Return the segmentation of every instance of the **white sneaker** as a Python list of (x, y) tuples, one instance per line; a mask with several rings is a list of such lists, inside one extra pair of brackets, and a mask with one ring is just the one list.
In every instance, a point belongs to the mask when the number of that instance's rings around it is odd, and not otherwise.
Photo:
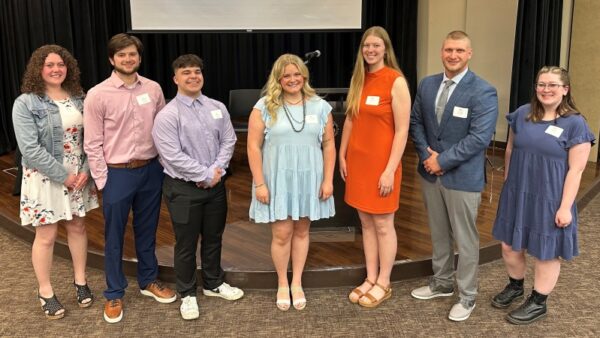
[(433, 289), (429, 286), (424, 286), (419, 288), (415, 289), (411, 292), (411, 296), (418, 299), (426, 300), (439, 297), (447, 297), (452, 296), (454, 292), (452, 288), (447, 288), (437, 287)]
[(460, 301), (453, 306), (450, 311), (448, 318), (453, 321), (463, 321), (469, 318), (470, 315), (474, 309), (476, 305), (474, 301), (468, 302), (464, 301)]
[(180, 311), (181, 315), (184, 320), (190, 320), (197, 319), (199, 316), (199, 310), (197, 302), (197, 298), (194, 296), (187, 296), (183, 298), (182, 297), (182, 302), (180, 307)]
[(226, 283), (222, 283), (220, 286), (212, 290), (203, 289), (203, 294), (207, 296), (220, 297), (227, 300), (236, 300), (241, 298), (245, 294), (242, 290), (236, 287), (233, 287)]

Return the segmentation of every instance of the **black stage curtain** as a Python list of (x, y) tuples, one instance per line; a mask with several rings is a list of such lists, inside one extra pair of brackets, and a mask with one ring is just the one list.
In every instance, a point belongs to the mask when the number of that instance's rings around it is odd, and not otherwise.
[[(178, 56), (187, 53), (196, 53), (205, 60), (205, 83), (203, 93), (223, 102), (227, 102), (229, 90), (243, 88), (261, 88), (264, 84), (273, 61), (280, 55), (287, 52), (302, 55), (306, 52), (319, 49), (323, 56), (310, 62), (311, 84), (315, 87), (348, 87), (362, 32), (304, 32), (300, 33), (155, 33), (135, 34), (143, 41), (145, 49), (139, 73), (160, 83), (168, 99), (177, 93), (172, 80), (171, 62)], [(111, 69), (107, 55), (106, 45), (109, 38), (115, 34), (126, 31), (125, 2), (120, 0), (2, 0), (0, 4), (0, 61), (3, 66), (0, 93), (0, 117), (2, 124), (0, 131), (0, 155), (15, 148), (16, 143), (10, 115), (13, 101), (19, 94), (20, 80), (29, 57), (33, 50), (44, 44), (55, 43), (63, 46), (70, 50), (78, 60), (82, 73), (82, 84), (85, 91), (109, 76)], [(416, 87), (416, 54), (417, 0), (365, 0), (365, 26), (382, 25), (390, 34), (400, 64), (413, 94)]]
[(512, 73), (510, 102), (509, 109), (513, 111), (520, 106), (530, 101), (534, 90), (534, 83), (537, 72), (543, 65), (558, 66), (560, 62), (561, 36), (563, 0), (519, 0), (515, 38), (514, 53)]

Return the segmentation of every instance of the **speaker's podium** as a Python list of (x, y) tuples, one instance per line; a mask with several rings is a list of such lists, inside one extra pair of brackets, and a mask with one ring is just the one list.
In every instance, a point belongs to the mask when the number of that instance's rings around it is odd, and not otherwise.
[(346, 88), (315, 88), (317, 94), (330, 103), (333, 108), (332, 113), (334, 123), (334, 127), (336, 151), (336, 161), (333, 184), (334, 188), (335, 216), (331, 218), (311, 222), (311, 232), (335, 231), (354, 234), (355, 229), (360, 229), (360, 221), (356, 210), (344, 203), (345, 184), (339, 173), (339, 164), (337, 158), (339, 152), (342, 130), (345, 118), (345, 101), (348, 89)]

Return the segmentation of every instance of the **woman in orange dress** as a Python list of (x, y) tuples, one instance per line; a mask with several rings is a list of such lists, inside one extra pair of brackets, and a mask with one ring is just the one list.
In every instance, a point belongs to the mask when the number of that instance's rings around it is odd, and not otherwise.
[(406, 81), (398, 65), (389, 36), (383, 27), (374, 26), (365, 31), (361, 40), (361, 47), (358, 52), (347, 100), (348, 107), (342, 135), (339, 156), (340, 174), (346, 183), (345, 202), (357, 209), (361, 223), (367, 275), (366, 280), (349, 294), (350, 301), (366, 307), (375, 307), (391, 296), (390, 277), (397, 250), (397, 240), (394, 225), (394, 214), (399, 205), (401, 174), (401, 160), (406, 144), (409, 126), (411, 100)]

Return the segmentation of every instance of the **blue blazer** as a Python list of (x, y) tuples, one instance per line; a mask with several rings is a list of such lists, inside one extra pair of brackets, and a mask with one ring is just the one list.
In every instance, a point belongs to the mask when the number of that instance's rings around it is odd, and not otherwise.
[[(440, 178), (443, 186), (449, 189), (464, 191), (479, 192), (483, 189), (485, 182), (485, 151), (489, 144), (495, 129), (498, 112), (498, 102), (496, 89), (488, 83), (469, 70), (455, 88), (447, 103), (440, 123), (438, 124), (435, 112), (435, 101), (438, 90), (443, 80), (443, 73), (424, 78), (419, 85), (411, 114), (410, 134), (415, 145), (419, 158), (418, 171), (424, 179), (430, 182), (435, 182), (437, 176), (431, 175), (425, 171), (423, 163), (429, 156), (427, 146), (439, 153), (438, 161), (444, 173)], [(467, 108), (467, 114), (454, 114), (455, 107)]]

